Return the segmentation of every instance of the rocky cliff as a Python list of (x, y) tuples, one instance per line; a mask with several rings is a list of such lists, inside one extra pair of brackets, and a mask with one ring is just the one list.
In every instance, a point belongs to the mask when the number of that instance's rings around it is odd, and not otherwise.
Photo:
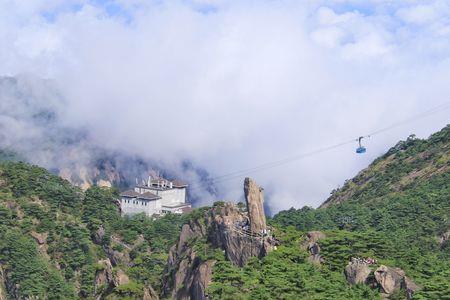
[(266, 222), (263, 203), (264, 199), (263, 193), (263, 189), (256, 184), (253, 180), (249, 178), (245, 178), (244, 185), (244, 192), (247, 206), (248, 216), (250, 223), (250, 228), (251, 232), (256, 233), (261, 233), (266, 231)]
[(203, 253), (209, 251), (206, 249), (220, 249), (224, 252), (227, 259), (235, 265), (244, 266), (250, 257), (263, 257), (276, 248), (277, 242), (270, 234), (270, 230), (266, 226), (262, 203), (263, 199), (262, 190), (251, 180), (246, 178), (244, 187), (247, 203), (247, 211), (243, 211), (234, 204), (230, 203), (217, 203), (213, 208), (203, 211), (202, 215), (186, 224), (183, 227), (177, 244), (170, 250), (164, 289), (165, 295), (180, 299), (208, 299), (206, 289), (211, 280), (213, 268), (215, 261)]

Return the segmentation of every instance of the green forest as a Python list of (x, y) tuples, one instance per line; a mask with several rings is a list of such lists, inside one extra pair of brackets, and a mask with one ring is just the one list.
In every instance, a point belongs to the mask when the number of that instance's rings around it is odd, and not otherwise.
[[(84, 192), (42, 168), (24, 163), (7, 162), (0, 165), (0, 265), (7, 275), (6, 280), (12, 285), (20, 285), (17, 294), (9, 294), (11, 298), (24, 298), (35, 296), (44, 299), (73, 299), (94, 297), (94, 280), (96, 273), (103, 267), (97, 263), (107, 257), (107, 251), (116, 251), (124, 254), (114, 268), (124, 268), (130, 280), (127, 284), (108, 293), (111, 299), (131, 296), (141, 298), (144, 285), (150, 284), (156, 288), (161, 286), (161, 279), (167, 257), (168, 248), (177, 240), (180, 227), (186, 216), (170, 215), (155, 220), (140, 215), (133, 218), (121, 218), (115, 200), (118, 196), (118, 191), (114, 189), (93, 187)], [(95, 240), (94, 235), (101, 226), (106, 231), (101, 240)], [(45, 237), (45, 243), (39, 246), (34, 236)], [(132, 249), (128, 249), (126, 245), (133, 245)]]
[[(417, 139), (413, 136), (399, 143), (332, 194), (320, 208), (303, 207), (280, 212), (267, 220), (281, 244), (277, 249), (261, 259), (253, 258), (242, 268), (232, 265), (221, 250), (212, 248), (203, 241), (197, 241), (194, 246), (204, 250), (203, 260), (215, 259), (212, 282), (208, 288), (208, 296), (213, 299), (380, 299), (379, 291), (367, 285), (348, 285), (343, 271), (351, 257), (372, 257), (377, 259), (376, 267), (381, 264), (402, 268), (421, 288), (414, 295), (414, 299), (450, 299), (450, 242), (439, 238), (450, 231), (450, 125), (426, 140)], [(12, 154), (3, 152), (0, 168), (0, 296), (10, 299), (95, 299), (100, 295), (105, 299), (142, 299), (150, 286), (156, 294), (162, 295), (163, 280), (169, 250), (177, 241), (182, 225), (191, 220), (198, 219), (207, 208), (196, 209), (189, 215), (169, 214), (155, 220), (140, 214), (132, 218), (121, 217), (117, 202), (119, 190), (112, 188), (92, 187), (84, 191), (40, 167), (21, 162), (11, 162)], [(320, 265), (309, 263), (307, 251), (301, 248), (307, 231), (320, 230), (327, 236), (319, 241), (324, 263)], [(112, 274), (124, 281), (115, 288), (99, 279), (108, 267), (102, 262), (108, 257), (112, 258)], [(404, 294), (398, 292), (391, 299), (405, 299)]]

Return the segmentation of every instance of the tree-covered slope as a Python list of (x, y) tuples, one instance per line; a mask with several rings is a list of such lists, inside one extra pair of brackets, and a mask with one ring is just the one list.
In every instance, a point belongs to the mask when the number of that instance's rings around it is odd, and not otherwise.
[(348, 201), (356, 201), (360, 203), (364, 203), (375, 202), (389, 196), (406, 193), (417, 186), (425, 184), (434, 177), (443, 174), (448, 173), (450, 169), (450, 125), (447, 125), (444, 129), (432, 135), (427, 139), (416, 139), (413, 134), (405, 141), (400, 141), (384, 155), (375, 160), (370, 166), (362, 171), (354, 178), (346, 181), (343, 187), (332, 192), (332, 194), (320, 207), (326, 207), (331, 205)]
[(158, 291), (169, 247), (174, 243), (183, 220), (180, 216), (170, 215), (155, 221), (140, 215), (133, 219), (121, 218), (115, 200), (117, 196), (115, 189), (92, 187), (85, 192), (41, 168), (23, 163), (0, 163), (0, 296), (16, 299), (23, 299), (33, 297), (41, 299), (72, 299), (100, 297), (110, 299), (120, 299), (126, 297), (140, 299), (144, 293), (150, 293), (152, 288)]
[[(268, 220), (272, 233), (280, 243), (276, 249), (259, 259), (255, 257), (242, 267), (232, 264), (221, 248), (208, 241), (207, 237), (217, 236), (217, 227), (206, 226), (206, 220), (217, 220), (217, 216), (206, 212), (218, 210), (225, 204), (219, 201), (211, 208), (198, 209), (188, 216), (169, 215), (156, 220), (140, 215), (133, 218), (121, 218), (116, 201), (117, 193), (116, 189), (92, 187), (85, 192), (39, 167), (17, 162), (0, 162), (0, 299), (23, 299), (27, 298), (52, 299), (156, 299), (158, 295), (172, 295), (163, 289), (171, 285), (164, 280), (177, 272), (183, 278), (182, 264), (172, 264), (176, 269), (168, 269), (176, 251), (179, 262), (188, 262), (191, 271), (200, 266), (211, 266), (210, 282), (201, 276), (187, 276), (200, 282), (210, 299), (380, 299), (380, 286), (374, 282), (374, 271), (382, 265), (401, 268), (421, 288), (414, 293), (414, 299), (450, 299), (450, 161), (450, 125), (426, 140), (410, 139), (399, 143), (333, 194), (320, 209), (306, 208), (283, 211)], [(367, 284), (350, 285), (343, 273), (351, 258), (374, 258), (377, 262), (370, 265), (371, 273)], [(310, 231), (321, 231), (321, 238), (315, 241), (320, 249), (320, 257), (314, 257), (307, 245), (311, 242), (309, 235)], [(186, 222), (199, 224), (200, 234), (182, 238), (181, 228)], [(405, 299), (404, 289), (389, 295), (392, 299)], [(246, 212), (241, 205), (236, 210)], [(222, 232), (224, 240), (230, 237)], [(8, 160), (9, 153), (2, 156)]]
[(426, 140), (421, 140), (410, 138), (394, 147), (338, 190), (318, 209), (307, 207), (282, 211), (273, 218), (272, 223), (284, 226), (292, 226), (301, 231), (316, 230), (330, 230), (334, 232), (320, 243), (324, 257), (332, 269), (342, 269), (351, 257), (375, 257), (388, 265), (401, 267), (424, 288), (414, 296), (419, 299), (450, 299), (450, 247), (448, 239), (450, 229), (450, 125)]

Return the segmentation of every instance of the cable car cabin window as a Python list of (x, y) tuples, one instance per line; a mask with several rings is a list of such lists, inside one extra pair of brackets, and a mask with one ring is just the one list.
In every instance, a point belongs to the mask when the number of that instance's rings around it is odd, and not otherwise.
[(356, 153), (361, 154), (366, 152), (366, 148), (364, 147), (359, 147), (356, 149)]

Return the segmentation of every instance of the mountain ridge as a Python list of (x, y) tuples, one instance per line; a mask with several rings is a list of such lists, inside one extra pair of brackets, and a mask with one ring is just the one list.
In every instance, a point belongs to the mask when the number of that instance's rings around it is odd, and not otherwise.
[[(131, 218), (121, 217), (117, 203), (118, 191), (114, 188), (93, 186), (84, 191), (42, 168), (21, 162), (0, 162), (0, 295), (1, 299), (30, 299), (38, 297), (44, 299), (142, 299), (153, 300), (162, 297), (201, 299), (298, 299), (379, 299), (383, 297), (393, 299), (446, 299), (450, 297), (450, 286), (447, 279), (450, 275), (450, 217), (449, 125), (426, 140), (411, 139), (399, 143), (358, 175), (341, 190), (334, 192), (327, 205), (317, 209), (307, 207), (282, 211), (266, 221), (271, 235), (278, 242), (262, 256), (255, 255), (254, 244), (238, 240), (232, 233), (236, 222), (244, 226), (247, 213), (243, 204), (216, 203), (211, 207), (198, 208), (188, 215), (168, 215), (157, 220), (140, 215)], [(181, 279), (175, 275), (184, 270), (192, 271), (184, 282), (173, 285), (167, 284)], [(247, 251), (245, 262), (233, 263), (233, 259), (241, 257)], [(232, 255), (226, 253), (229, 246)]]

